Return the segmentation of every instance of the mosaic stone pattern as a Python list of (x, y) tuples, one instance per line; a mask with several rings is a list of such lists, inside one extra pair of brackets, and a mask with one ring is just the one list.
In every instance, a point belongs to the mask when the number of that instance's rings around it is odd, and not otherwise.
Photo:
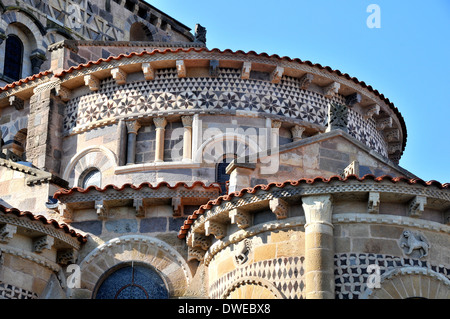
[(273, 283), (274, 285), (285, 298), (290, 299), (303, 299), (303, 295), (302, 295), (305, 285), (303, 278), (304, 272), (303, 264), (304, 260), (304, 257), (285, 257), (271, 260), (266, 260), (253, 263), (243, 267), (238, 268), (230, 272), (215, 282), (210, 287), (210, 297), (214, 299), (221, 298), (226, 289), (236, 281), (250, 277), (256, 277), (263, 278)]
[(365, 253), (365, 254), (350, 253), (344, 254), (336, 255), (334, 260), (335, 268), (335, 287), (336, 299), (359, 299), (360, 295), (364, 293), (369, 275), (367, 270), (368, 266), (376, 264), (380, 266), (380, 272), (381, 276), (388, 271), (396, 268), (412, 266), (426, 268), (450, 278), (450, 269), (442, 266), (431, 265), (428, 261), (378, 254)]
[[(277, 115), (300, 120), (323, 126), (327, 125), (328, 99), (316, 92), (300, 89), (299, 79), (284, 76), (280, 84), (274, 84), (268, 81), (254, 80), (243, 80), (239, 70), (233, 69), (221, 69), (218, 77), (202, 78), (179, 78), (175, 69), (163, 69), (157, 71), (153, 81), (131, 82), (118, 87), (114, 80), (110, 78), (102, 81), (101, 88), (96, 92), (75, 98), (68, 102), (64, 124), (64, 131), (68, 133), (77, 128), (92, 124), (101, 120), (152, 113), (162, 113), (176, 111), (192, 111), (239, 110)], [(377, 131), (373, 122), (367, 121), (353, 111), (349, 109), (349, 131), (351, 135), (386, 156), (386, 146), (383, 139)], [(331, 101), (344, 104), (345, 100), (343, 96), (336, 95)]]

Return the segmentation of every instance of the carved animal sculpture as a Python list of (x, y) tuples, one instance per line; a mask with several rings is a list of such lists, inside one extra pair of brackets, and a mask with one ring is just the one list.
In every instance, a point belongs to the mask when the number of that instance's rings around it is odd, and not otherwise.
[(402, 242), (401, 247), (402, 248), (407, 248), (405, 254), (410, 255), (415, 250), (419, 250), (420, 252), (420, 258), (424, 257), (428, 255), (429, 246), (425, 240), (420, 234), (416, 236), (408, 230), (407, 230), (403, 232), (403, 236), (406, 240), (406, 242)]

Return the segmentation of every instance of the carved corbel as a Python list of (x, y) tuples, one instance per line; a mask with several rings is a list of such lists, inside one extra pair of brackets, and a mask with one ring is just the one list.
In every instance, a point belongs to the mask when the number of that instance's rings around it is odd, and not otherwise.
[(368, 204), (368, 213), (371, 214), (378, 214), (379, 212), (380, 197), (380, 193), (376, 192), (371, 192), (369, 193)]
[(271, 78), (271, 82), (276, 84), (280, 82), (284, 73), (285, 68), (277, 66), (273, 72), (272, 71)]
[(393, 121), (391, 117), (383, 117), (385, 118), (381, 118), (376, 121), (376, 126), (377, 130), (383, 130), (388, 127), (392, 127)]
[(301, 79), (300, 77), (299, 85), (300, 83), (300, 88), (306, 90), (308, 89), (314, 78), (314, 75), (312, 74), (306, 73)]
[(328, 98), (330, 98), (337, 94), (339, 89), (340, 89), (340, 83), (334, 82), (332, 82), (332, 83), (322, 88), (323, 90), (323, 95)]
[(183, 214), (183, 210), (182, 199), (181, 197), (173, 197), (172, 200), (173, 212), (173, 216), (180, 216)]
[(269, 206), (271, 210), (276, 216), (278, 220), (285, 219), (288, 217), (288, 209), (289, 207), (288, 203), (283, 200), (279, 198), (275, 198), (269, 201)]
[(402, 151), (402, 143), (398, 142), (393, 142), (395, 143), (388, 143), (388, 153), (389, 155), (399, 153)]
[(63, 219), (63, 220), (65, 223), (69, 223), (73, 222), (73, 210), (70, 208), (69, 208), (67, 204), (65, 204), (59, 203), (58, 208), (58, 210)]
[(346, 103), (349, 107), (353, 107), (356, 104), (361, 102), (361, 95), (358, 93), (354, 93), (346, 97)]
[(217, 77), (219, 74), (219, 60), (210, 60), (210, 66), (209, 70), (210, 76), (215, 77)]
[(12, 239), (14, 235), (17, 231), (17, 226), (6, 224), (1, 226), (0, 227), (0, 243), (4, 243), (6, 244)]
[(380, 106), (376, 104), (373, 104), (368, 107), (364, 115), (364, 119), (374, 118), (373, 117), (374, 115), (378, 115), (380, 111)]
[(398, 142), (400, 139), (400, 130), (398, 129), (390, 129), (384, 131), (384, 135), (387, 142)]
[(450, 226), (450, 210), (448, 210), (448, 211), (444, 213), (444, 223), (449, 226)]
[(250, 78), (250, 74), (252, 66), (252, 63), (250, 62), (244, 62), (243, 65), (241, 75), (241, 79), (249, 80), (248, 79)]
[(186, 69), (185, 65), (184, 60), (177, 60), (176, 63), (176, 68), (178, 73), (178, 77), (182, 78), (186, 77)]
[(120, 68), (115, 68), (111, 69), (111, 74), (117, 85), (122, 85), (126, 83), (127, 81), (127, 73), (123, 70)]
[(155, 76), (155, 72), (153, 68), (150, 63), (146, 62), (148, 63), (142, 63), (142, 69), (144, 76), (144, 77), (147, 81), (152, 80), (154, 80)]
[(243, 211), (239, 209), (233, 209), (229, 211), (229, 218), (231, 219), (231, 223), (233, 224), (237, 224), (237, 225), (240, 229), (244, 229), (249, 227), (251, 224), (251, 214)]
[(10, 106), (12, 106), (17, 110), (22, 110), (24, 107), (24, 100), (16, 96), (13, 95), (9, 97), (9, 102)]
[(50, 250), (52, 247), (54, 243), (54, 238), (48, 235), (45, 235), (34, 240), (33, 243), (33, 251), (37, 253), (42, 253), (44, 249), (46, 249)]
[(55, 89), (56, 96), (60, 97), (60, 99), (64, 102), (65, 102), (69, 101), (71, 97), (72, 91), (67, 88), (60, 85), (58, 85)]
[(204, 258), (206, 251), (199, 248), (193, 247), (188, 247), (188, 257), (187, 261), (189, 262), (193, 260), (197, 260), (200, 262), (201, 262), (205, 259)]
[(208, 249), (211, 245), (211, 238), (202, 234), (197, 233), (193, 232), (191, 236), (191, 241), (190, 245), (193, 247), (198, 247), (202, 249), (203, 250), (208, 250)]
[(105, 200), (97, 200), (99, 201), (95, 201), (95, 207), (97, 215), (99, 219), (106, 219), (108, 216), (108, 208), (104, 201)]
[(225, 237), (227, 232), (226, 230), (226, 226), (225, 224), (209, 220), (208, 219), (205, 223), (205, 235), (207, 236), (214, 235), (216, 239), (221, 239)]
[(145, 209), (143, 203), (143, 199), (133, 199), (133, 206), (136, 210), (136, 217), (145, 217)]
[(95, 76), (91, 74), (87, 75), (85, 75), (84, 78), (85, 85), (87, 85), (91, 91), (96, 91), (100, 89), (100, 80)]
[(415, 217), (417, 218), (421, 216), (424, 210), (424, 208), (427, 202), (427, 198), (424, 196), (415, 196), (409, 203), (408, 211), (410, 217)]
[(57, 262), (58, 264), (63, 266), (76, 263), (78, 252), (74, 249), (64, 249), (62, 250), (58, 250), (57, 253)]

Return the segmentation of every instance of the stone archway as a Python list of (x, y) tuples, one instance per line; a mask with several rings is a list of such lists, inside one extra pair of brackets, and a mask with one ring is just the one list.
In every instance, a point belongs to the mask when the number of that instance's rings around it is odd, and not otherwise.
[(133, 261), (146, 264), (154, 268), (160, 275), (167, 284), (170, 297), (183, 297), (188, 286), (191, 281), (192, 277), (189, 267), (182, 256), (168, 244), (156, 238), (145, 236), (131, 235), (113, 239), (101, 245), (88, 254), (80, 264), (81, 278), (81, 289), (86, 289), (91, 292), (91, 296), (102, 277), (111, 269), (122, 263), (129, 263)]
[(264, 279), (256, 277), (249, 277), (245, 278), (242, 278), (233, 283), (224, 293), (222, 296), (222, 299), (283, 299), (282, 295), (274, 285), (270, 282)]
[(395, 269), (383, 275), (381, 279), (380, 288), (367, 289), (360, 297), (360, 299), (403, 299), (414, 298), (437, 299), (450, 299), (450, 280), (441, 274), (435, 272), (427, 268), (413, 267), (402, 267), (404, 268)]

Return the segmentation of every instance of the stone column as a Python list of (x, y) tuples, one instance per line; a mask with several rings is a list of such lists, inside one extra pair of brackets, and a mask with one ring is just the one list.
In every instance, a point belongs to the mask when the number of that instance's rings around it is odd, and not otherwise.
[(136, 148), (136, 143), (138, 131), (141, 126), (137, 121), (130, 121), (126, 122), (128, 138), (127, 149), (127, 165), (130, 165), (135, 163)]
[(302, 197), (303, 207), (306, 219), (305, 232), (305, 267), (306, 289), (306, 299), (335, 299), (334, 270), (333, 226), (331, 222), (332, 212), (332, 200), (331, 195), (321, 195), (319, 196), (308, 196)]
[(167, 123), (166, 119), (162, 117), (158, 117), (153, 119), (156, 129), (156, 141), (155, 158), (155, 162), (163, 162), (164, 160), (164, 139), (165, 127)]
[(272, 121), (271, 138), (271, 148), (278, 148), (279, 146), (279, 129), (281, 128), (281, 124), (283, 124), (279, 121)]
[(191, 116), (182, 116), (182, 122), (184, 127), (183, 146), (183, 161), (187, 162), (191, 162), (192, 160), (192, 129), (193, 117)]

